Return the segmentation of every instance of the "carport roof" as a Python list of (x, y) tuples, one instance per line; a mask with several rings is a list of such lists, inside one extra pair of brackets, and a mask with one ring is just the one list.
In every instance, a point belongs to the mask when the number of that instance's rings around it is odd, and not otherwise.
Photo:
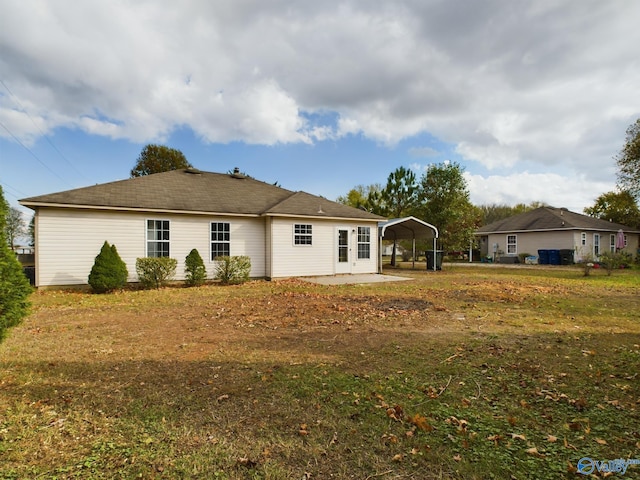
[(409, 240), (417, 238), (438, 238), (438, 229), (434, 226), (410, 215), (409, 217), (391, 219), (387, 221), (378, 223), (379, 229), (379, 236), (385, 240)]

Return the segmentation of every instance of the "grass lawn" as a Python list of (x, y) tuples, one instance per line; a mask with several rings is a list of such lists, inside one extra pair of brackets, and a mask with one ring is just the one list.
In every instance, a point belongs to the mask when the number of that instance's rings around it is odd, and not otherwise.
[[(240, 286), (210, 286), (96, 295), (78, 292), (50, 291), (33, 294), (33, 313), (0, 344), (0, 479), (62, 478), (345, 479), (530, 479), (588, 478), (575, 472), (580, 460), (640, 459), (640, 276), (637, 270), (622, 270), (611, 276), (600, 270), (585, 278), (580, 269), (483, 267), (456, 265), (437, 272), (394, 270), (389, 273), (411, 277), (411, 281), (351, 286), (320, 286), (297, 280), (250, 282)], [(640, 478), (640, 465), (629, 465), (624, 478)]]

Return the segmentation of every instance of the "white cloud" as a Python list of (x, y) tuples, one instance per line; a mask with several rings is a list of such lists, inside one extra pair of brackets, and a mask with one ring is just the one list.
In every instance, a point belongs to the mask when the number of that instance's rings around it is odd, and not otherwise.
[(519, 203), (529, 204), (533, 202), (541, 202), (556, 207), (565, 207), (574, 212), (581, 213), (585, 207), (593, 205), (597, 197), (604, 192), (614, 190), (615, 185), (612, 183), (587, 180), (584, 175), (566, 176), (549, 173), (540, 173), (536, 174), (527, 172), (505, 175), (493, 175), (489, 176), (475, 175), (465, 172), (464, 176), (470, 191), (471, 201), (474, 205), (495, 204), (504, 204), (512, 206)]
[[(424, 131), (453, 146), (462, 159), (493, 169), (515, 170), (523, 162), (551, 168), (560, 165), (591, 182), (614, 178), (611, 157), (622, 145), (625, 128), (640, 115), (640, 64), (637, 60), (639, 2), (603, 2), (599, 0), (449, 2), (438, 0), (386, 2), (307, 2), (279, 1), (209, 2), (205, 0), (115, 2), (59, 0), (55, 2), (25, 0), (3, 3), (3, 27), (0, 31), (0, 73), (40, 128), (25, 120), (11, 95), (0, 96), (0, 118), (18, 137), (31, 140), (60, 126), (75, 127), (94, 134), (143, 142), (166, 137), (176, 128), (188, 126), (206, 142), (244, 142), (253, 144), (306, 143), (358, 134), (388, 146)], [(329, 123), (309, 125), (306, 114), (333, 112)]]
[(433, 148), (429, 147), (414, 147), (410, 148), (408, 152), (411, 157), (424, 158), (428, 158), (436, 156), (441, 152)]

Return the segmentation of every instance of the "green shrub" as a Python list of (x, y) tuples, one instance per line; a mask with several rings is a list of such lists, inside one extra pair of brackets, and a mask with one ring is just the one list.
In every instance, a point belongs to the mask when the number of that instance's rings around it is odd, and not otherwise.
[(106, 240), (99, 253), (95, 258), (94, 264), (88, 278), (88, 283), (96, 293), (106, 293), (121, 288), (126, 284), (128, 273), (125, 262), (120, 258), (115, 245), (110, 245)]
[(217, 258), (216, 271), (215, 278), (225, 284), (238, 284), (248, 281), (251, 269), (251, 262), (249, 256), (222, 256)]
[(206, 281), (207, 273), (203, 260), (197, 249), (192, 249), (185, 259), (185, 272), (186, 276), (185, 281), (188, 286), (195, 286), (201, 285)]
[(610, 275), (612, 274), (613, 270), (629, 266), (631, 262), (631, 255), (627, 253), (623, 252), (610, 252), (606, 251), (600, 255), (600, 262), (603, 267), (607, 270), (607, 274)]
[(8, 206), (4, 199), (2, 190), (0, 186), (0, 342), (4, 337), (8, 328), (18, 325), (28, 313), (30, 305), (28, 298), (33, 291), (27, 278), (24, 274), (22, 266), (8, 244), (5, 231)]
[(145, 257), (136, 259), (136, 270), (140, 283), (146, 288), (159, 288), (166, 285), (172, 279), (175, 274), (177, 264), (177, 260), (169, 257)]

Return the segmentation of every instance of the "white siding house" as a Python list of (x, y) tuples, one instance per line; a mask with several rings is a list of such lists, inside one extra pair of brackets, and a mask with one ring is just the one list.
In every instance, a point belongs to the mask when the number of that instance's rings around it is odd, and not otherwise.
[(135, 267), (137, 257), (168, 256), (177, 259), (176, 280), (184, 279), (184, 260), (190, 251), (196, 247), (204, 261), (210, 279), (214, 276), (217, 255), (249, 256), (251, 260), (251, 276), (255, 278), (271, 278), (377, 272), (377, 224), (381, 217), (302, 192), (293, 192), (237, 174), (217, 174), (190, 169), (170, 172), (24, 199), (20, 203), (35, 210), (36, 286), (42, 287), (86, 284), (96, 256), (105, 241), (115, 245), (129, 272), (129, 282), (137, 282)]

